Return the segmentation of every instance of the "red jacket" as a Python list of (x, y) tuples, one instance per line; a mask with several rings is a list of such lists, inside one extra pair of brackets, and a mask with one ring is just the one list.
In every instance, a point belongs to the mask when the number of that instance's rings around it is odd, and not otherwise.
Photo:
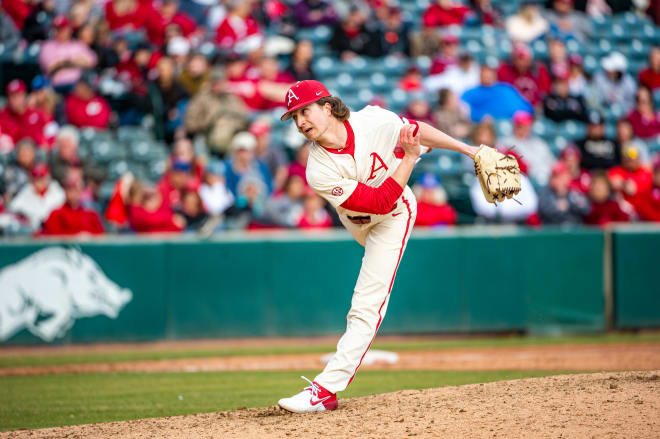
[(645, 221), (651, 221), (660, 222), (660, 187), (652, 187), (638, 197), (635, 204), (635, 208), (640, 218)]
[(3, 0), (2, 5), (2, 9), (13, 21), (18, 29), (22, 30), (24, 24), (24, 20), (32, 13), (33, 7), (31, 4), (24, 0)]
[(146, 20), (149, 15), (152, 14), (153, 8), (150, 4), (140, 1), (137, 2), (136, 10), (120, 15), (115, 11), (113, 1), (111, 0), (106, 3), (105, 12), (105, 18), (111, 30), (123, 29), (128, 30), (137, 30), (143, 28)]
[(464, 22), (467, 15), (471, 12), (470, 8), (463, 6), (454, 6), (448, 9), (443, 8), (437, 4), (433, 3), (424, 13), (422, 19), (423, 25), (426, 27), (431, 27), (455, 25), (462, 25)]
[(629, 222), (629, 216), (624, 212), (622, 210), (617, 202), (613, 200), (608, 200), (602, 203), (593, 203), (591, 212), (589, 214), (585, 219), (585, 224), (598, 225), (606, 225), (612, 222)]
[(249, 16), (244, 19), (238, 16), (231, 14), (229, 14), (223, 21), (217, 29), (216, 38), (218, 45), (225, 49), (231, 49), (239, 42), (253, 35), (261, 34), (261, 30), (257, 22), (253, 17)]
[(639, 83), (653, 90), (660, 87), (660, 72), (655, 72), (649, 68), (647, 68), (639, 73)]
[(78, 127), (91, 127), (101, 129), (107, 128), (111, 114), (111, 109), (108, 103), (101, 96), (96, 96), (89, 100), (84, 100), (72, 94), (66, 100), (65, 106), (67, 118), (70, 123)]
[(513, 85), (521, 94), (525, 98), (533, 105), (539, 104), (544, 96), (549, 93), (552, 85), (551, 79), (547, 69), (542, 63), (537, 62), (524, 74), (520, 73), (512, 64), (504, 63), (498, 68), (498, 80)]
[(22, 114), (14, 113), (8, 106), (0, 112), (0, 125), (2, 128), (2, 132), (12, 138), (14, 144), (23, 138), (28, 137), (35, 141), (40, 146), (50, 147), (53, 143), (54, 138), (47, 138), (45, 132), (47, 125), (53, 122), (53, 117), (37, 109), (29, 108)]
[(86, 209), (82, 207), (72, 207), (70, 204), (66, 203), (59, 208), (53, 211), (45, 222), (42, 229), (41, 234), (48, 235), (73, 235), (86, 232), (93, 234), (103, 234), (104, 230), (98, 214), (92, 210)]
[(417, 217), (414, 225), (421, 226), (452, 225), (456, 223), (457, 215), (454, 209), (449, 204), (440, 205), (432, 204), (421, 201), (417, 201)]
[(142, 233), (169, 232), (178, 232), (183, 230), (173, 222), (173, 211), (163, 202), (160, 207), (154, 212), (147, 211), (144, 207), (137, 205), (130, 206), (128, 211), (130, 226), (135, 232)]
[(645, 117), (640, 114), (640, 112), (635, 109), (628, 114), (627, 119), (630, 123), (635, 136), (642, 138), (648, 138), (653, 137), (660, 133), (660, 118), (657, 113), (652, 116), (654, 117)]
[(169, 25), (174, 24), (180, 28), (183, 35), (187, 37), (196, 30), (196, 25), (195, 21), (185, 14), (180, 12), (176, 14), (171, 18), (167, 19), (156, 9), (151, 9), (145, 21), (147, 36), (150, 42), (155, 45), (161, 47), (165, 44), (165, 35), (166, 29)]
[(608, 172), (608, 177), (612, 180), (620, 178), (624, 181), (630, 180), (634, 182), (636, 189), (635, 194), (630, 194), (625, 191), (622, 192), (624, 197), (627, 201), (632, 202), (640, 193), (649, 191), (653, 183), (653, 177), (651, 172), (647, 168), (640, 167), (635, 171), (629, 171), (621, 166), (614, 166)]

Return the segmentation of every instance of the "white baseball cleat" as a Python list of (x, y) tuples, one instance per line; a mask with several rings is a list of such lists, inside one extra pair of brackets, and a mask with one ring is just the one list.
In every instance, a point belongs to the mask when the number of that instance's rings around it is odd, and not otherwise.
[(303, 391), (291, 397), (280, 399), (278, 405), (285, 410), (296, 413), (307, 413), (325, 411), (329, 411), (337, 409), (338, 405), (336, 394), (330, 392), (315, 382), (311, 381), (302, 375), (301, 378), (310, 383), (310, 386), (306, 387)]

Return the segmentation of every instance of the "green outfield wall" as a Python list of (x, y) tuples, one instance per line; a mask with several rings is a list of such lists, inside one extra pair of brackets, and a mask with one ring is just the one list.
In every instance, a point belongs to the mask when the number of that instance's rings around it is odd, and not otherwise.
[[(91, 241), (37, 241), (0, 244), (0, 339), (3, 344), (129, 341), (215, 337), (270, 336), (303, 336), (342, 333), (363, 251), (344, 231), (319, 234), (289, 233), (225, 236), (202, 241), (190, 238), (158, 240), (132, 237), (110, 238)], [(604, 287), (604, 231), (596, 229), (551, 229), (533, 230), (510, 228), (470, 229), (414, 233), (399, 268), (381, 333), (458, 333), (504, 331), (521, 331), (537, 333), (597, 332), (607, 329)], [(658, 295), (648, 291), (659, 284), (649, 277), (654, 271), (653, 249), (659, 249), (660, 234), (614, 233), (613, 253), (615, 324), (623, 327), (660, 326)], [(642, 256), (649, 257), (644, 265), (632, 263)]]

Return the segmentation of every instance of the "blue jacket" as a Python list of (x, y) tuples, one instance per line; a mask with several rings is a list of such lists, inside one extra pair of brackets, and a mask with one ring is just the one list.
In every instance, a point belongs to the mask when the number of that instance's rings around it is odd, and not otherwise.
[(516, 111), (522, 110), (534, 114), (533, 106), (510, 84), (502, 83), (497, 83), (491, 86), (478, 86), (464, 92), (461, 99), (470, 106), (470, 116), (473, 122), (480, 122), (484, 116), (490, 116), (495, 119), (511, 119), (513, 115)]

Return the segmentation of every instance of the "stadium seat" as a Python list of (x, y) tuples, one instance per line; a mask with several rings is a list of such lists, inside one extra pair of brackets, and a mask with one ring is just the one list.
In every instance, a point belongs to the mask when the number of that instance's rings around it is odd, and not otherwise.
[(111, 163), (108, 167), (108, 176), (110, 180), (116, 180), (121, 176), (129, 171), (129, 166), (127, 161), (123, 160), (119, 160)]
[(495, 126), (496, 132), (498, 137), (503, 137), (511, 135), (513, 130), (512, 122), (510, 120), (502, 119), (503, 120), (498, 120), (495, 122)]
[(559, 124), (558, 131), (558, 135), (564, 138), (568, 141), (575, 141), (584, 138), (586, 135), (586, 124), (576, 121), (570, 120)]
[(532, 132), (536, 135), (545, 138), (550, 138), (556, 135), (557, 128), (556, 124), (552, 121), (542, 117), (538, 117), (534, 122), (532, 128)]

